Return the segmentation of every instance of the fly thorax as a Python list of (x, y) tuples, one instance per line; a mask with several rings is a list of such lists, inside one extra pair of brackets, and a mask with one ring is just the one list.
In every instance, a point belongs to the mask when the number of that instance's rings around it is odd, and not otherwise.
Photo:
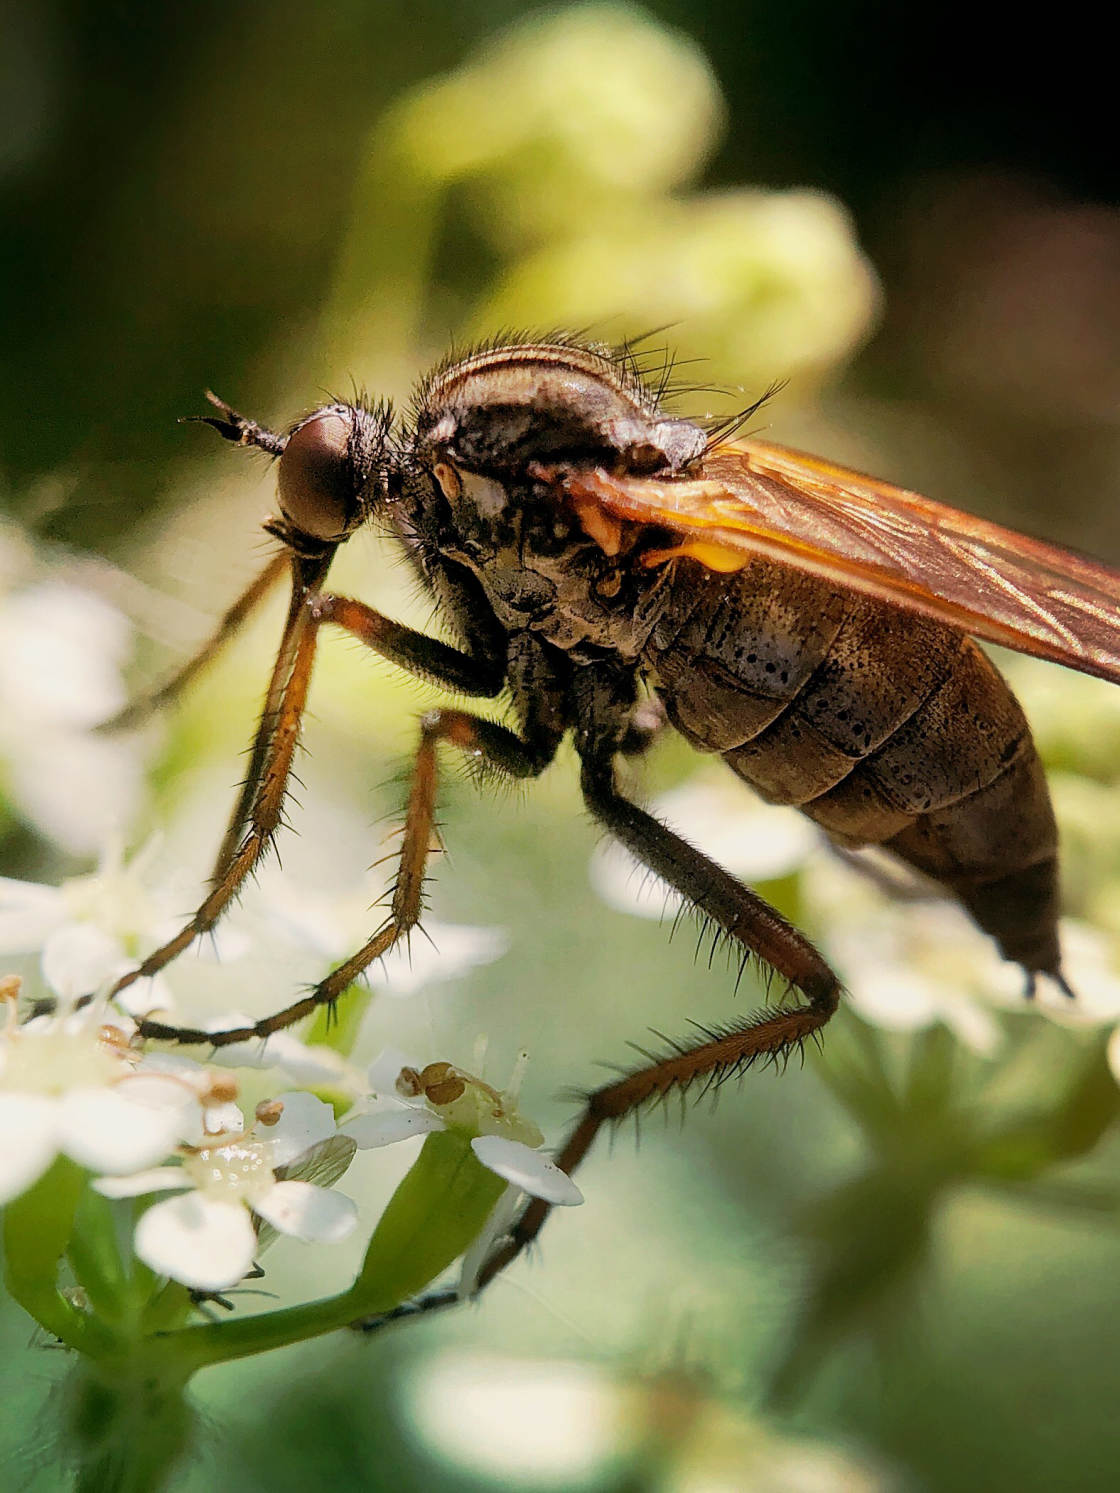
[(707, 436), (695, 423), (665, 415), (654, 392), (643, 384), (632, 355), (562, 341), (487, 347), (438, 369), (417, 391), (404, 459), (433, 478), (432, 500), (448, 514), (447, 530), (437, 548), (475, 572), (500, 621), (509, 626), (529, 626), (563, 649), (574, 650), (584, 645), (635, 657), (649, 632), (645, 602), (657, 581), (626, 562), (625, 551), (612, 543), (609, 520), (594, 513), (577, 514), (559, 495), (558, 472), (590, 468), (631, 475), (685, 475), (700, 462)]
[(444, 555), (468, 566), (477, 577), (502, 625), (513, 629), (530, 628), (561, 649), (577, 652), (583, 646), (614, 651), (634, 659), (644, 644), (655, 619), (641, 602), (657, 578), (626, 565), (626, 556), (610, 555), (590, 536), (580, 519), (541, 491), (538, 484), (475, 473), (447, 462), (434, 463), (432, 472), (450, 516), (440, 547)]

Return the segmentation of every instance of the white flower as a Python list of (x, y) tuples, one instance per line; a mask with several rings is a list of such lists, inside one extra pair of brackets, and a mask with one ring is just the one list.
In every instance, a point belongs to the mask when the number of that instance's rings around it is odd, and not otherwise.
[(292, 1093), (280, 1097), (281, 1113), (273, 1125), (259, 1122), (250, 1132), (228, 1131), (185, 1153), (181, 1167), (158, 1168), (127, 1177), (99, 1179), (94, 1186), (107, 1196), (121, 1198), (175, 1189), (183, 1194), (155, 1204), (140, 1217), (133, 1242), (137, 1254), (152, 1269), (199, 1291), (221, 1291), (238, 1283), (250, 1270), (259, 1247), (254, 1214), (279, 1232), (309, 1242), (336, 1242), (348, 1236), (357, 1222), (357, 1208), (350, 1198), (309, 1182), (277, 1177), (277, 1170), (295, 1165), (313, 1149), (337, 1137), (331, 1108), (309, 1093)]
[(421, 1134), (450, 1129), (468, 1133), (472, 1150), (482, 1165), (521, 1191), (558, 1206), (572, 1206), (584, 1201), (578, 1186), (540, 1150), (544, 1138), (538, 1128), (516, 1110), (516, 1080), (502, 1093), (475, 1076), (444, 1061), (420, 1066), (398, 1051), (389, 1048), (370, 1065), (369, 1076), (375, 1093), (362, 1111), (349, 1115), (342, 1126), (361, 1149), (380, 1147)]
[[(729, 774), (716, 777), (701, 773), (654, 800), (650, 810), (713, 860), (752, 884), (779, 879), (798, 872), (820, 842), (820, 834), (799, 811), (765, 804)], [(607, 838), (593, 852), (590, 869), (591, 885), (602, 899), (617, 910), (654, 919), (671, 916), (683, 905), (681, 895), (653, 875), (615, 839)]]
[[(281, 1030), (263, 1039), (253, 1038), (214, 1049), (209, 1060), (217, 1066), (256, 1069), (278, 1068), (297, 1083), (309, 1086), (330, 1086), (358, 1096), (366, 1090), (362, 1071), (342, 1054), (327, 1045), (305, 1043), (289, 1031)], [(204, 1030), (217, 1032), (251, 1026), (255, 1019), (242, 1011), (230, 1011), (203, 1023)]]
[(1021, 970), (1003, 961), (991, 940), (981, 933), (959, 904), (932, 896), (927, 900), (904, 900), (833, 857), (814, 862), (806, 877), (804, 900), (811, 912), (819, 943), (845, 986), (846, 1002), (863, 1020), (888, 1031), (917, 1032), (942, 1021), (960, 1041), (982, 1056), (993, 1057), (1003, 1043), (1003, 1031), (991, 1006), (996, 999), (1021, 998), (1025, 980)]
[(23, 814), (39, 829), (74, 854), (87, 854), (134, 819), (144, 792), (137, 738), (95, 734), (92, 728), (116, 712), (125, 701), (120, 669), (130, 644), (128, 621), (101, 597), (60, 579), (49, 579), (0, 597), (0, 763), (9, 793)]
[[(176, 932), (182, 923), (181, 908), (191, 900), (191, 890), (165, 882), (152, 890), (158, 846), (153, 840), (128, 861), (118, 839), (104, 847), (97, 872), (65, 880), (58, 887), (0, 877), (0, 956), (40, 952), (43, 978), (54, 994), (67, 1003), (93, 992), (133, 967), (138, 959)], [(123, 991), (119, 1003), (133, 1014), (172, 1010), (175, 1004), (165, 977), (155, 976)], [(201, 956), (233, 958), (242, 953), (247, 944), (242, 935), (223, 924), (215, 939), (199, 943)]]
[(1025, 1000), (1026, 978), (1021, 967), (1002, 959), (993, 940), (982, 933), (957, 901), (936, 897), (909, 899), (895, 897), (834, 857), (814, 859), (807, 868), (804, 903), (811, 909), (821, 945), (843, 979), (849, 1004), (866, 1020), (886, 1030), (916, 1031), (941, 1021), (980, 1056), (994, 1057), (1004, 1040), (996, 1009), (1033, 1009), (1065, 1026), (1095, 1025), (1120, 1020), (1120, 977), (1108, 938), (1088, 924), (1065, 918), (1060, 925), (1064, 977), (1075, 994), (1074, 1000), (1054, 981), (1040, 974), (1030, 1006)]
[[(347, 958), (364, 944), (383, 915), (372, 910), (385, 887), (372, 877), (353, 890), (340, 896), (275, 874), (268, 877), (261, 911), (272, 927), (293, 942), (319, 955), (330, 966)], [(508, 950), (508, 937), (502, 928), (447, 924), (425, 917), (421, 931), (394, 946), (371, 972), (378, 989), (398, 998), (411, 996), (424, 986), (452, 980), (469, 970), (495, 961)]]
[(878, 1460), (863, 1459), (855, 1449), (780, 1434), (735, 1401), (713, 1393), (700, 1375), (674, 1364), (669, 1373), (621, 1376), (604, 1364), (516, 1357), (446, 1346), (403, 1366), (400, 1387), (414, 1431), (424, 1446), (463, 1469), (477, 1486), (494, 1488), (565, 1487), (591, 1488), (617, 1485), (617, 1468), (647, 1455), (652, 1436), (658, 1438), (658, 1487), (680, 1493), (893, 1493), (904, 1484)]
[(171, 1075), (145, 1071), (128, 1045), (127, 1033), (118, 1025), (108, 1025), (103, 1007), (94, 1002), (80, 1011), (35, 1019), (16, 1026), (13, 999), (10, 1022), (0, 1035), (0, 1204), (30, 1188), (61, 1152), (90, 1171), (124, 1173), (149, 1166), (173, 1153), (178, 1144), (200, 1133), (203, 1112), (195, 1089)]

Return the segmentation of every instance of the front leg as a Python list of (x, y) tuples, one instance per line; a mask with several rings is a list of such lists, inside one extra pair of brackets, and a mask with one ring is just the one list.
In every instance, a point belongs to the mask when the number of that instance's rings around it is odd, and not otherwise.
[[(254, 744), (249, 776), (238, 803), (246, 805), (244, 835), (228, 835), (206, 899), (178, 932), (117, 981), (110, 994), (116, 995), (140, 979), (157, 974), (199, 937), (212, 929), (264, 857), (280, 824), (314, 663), (319, 628), (327, 621), (339, 625), (383, 656), (414, 673), (462, 693), (490, 696), (499, 691), (504, 673), (504, 662), (488, 655), (476, 656), (414, 631), (353, 600), (331, 596), (307, 595), (299, 585), (299, 566), (310, 564), (297, 558), (292, 610), (270, 692), (276, 695), (275, 709), (267, 709)], [(155, 1021), (142, 1022), (139, 1034), (184, 1043), (222, 1045), (254, 1035), (254, 1029), (215, 1034)], [(299, 1018), (288, 1011), (270, 1019), (274, 1031)]]

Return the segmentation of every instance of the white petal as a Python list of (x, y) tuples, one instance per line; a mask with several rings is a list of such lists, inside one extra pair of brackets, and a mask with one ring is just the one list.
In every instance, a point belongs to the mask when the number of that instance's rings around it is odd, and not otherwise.
[(68, 923), (57, 929), (44, 944), (41, 964), (44, 981), (63, 1002), (71, 1002), (84, 995), (92, 994), (112, 975), (120, 970), (124, 952), (117, 939), (90, 923)]
[(313, 888), (295, 883), (289, 874), (279, 878), (267, 873), (261, 878), (265, 890), (264, 913), (269, 922), (286, 940), (311, 951), (332, 963), (346, 956), (368, 936), (367, 922), (370, 897), (363, 897), (360, 905), (361, 927), (352, 931), (341, 913), (339, 897), (323, 897)]
[(244, 1132), (244, 1116), (240, 1107), (232, 1100), (224, 1103), (207, 1106), (204, 1113), (204, 1130), (207, 1135), (228, 1134), (239, 1134)]
[(95, 1179), (92, 1184), (93, 1189), (107, 1197), (116, 1199), (146, 1195), (153, 1192), (188, 1189), (195, 1185), (186, 1171), (180, 1167), (163, 1167), (150, 1169), (123, 1176), (106, 1176)]
[(523, 1205), (523, 1194), (520, 1188), (511, 1184), (502, 1193), (481, 1230), (463, 1256), (458, 1285), (458, 1293), (461, 1299), (470, 1298), (477, 1288), (479, 1273), (493, 1251), (496, 1244), (508, 1234)]
[(849, 977), (847, 1003), (866, 1021), (885, 1030), (904, 1032), (917, 1031), (928, 1027), (939, 1019), (943, 991), (936, 981), (928, 979), (920, 973), (897, 966), (874, 970), (862, 963), (856, 974), (849, 974), (851, 961), (838, 958), (837, 962)]
[[(256, 1039), (219, 1049), (212, 1060), (223, 1065), (257, 1068), (280, 1068), (293, 1079), (303, 1084), (322, 1084), (342, 1082), (351, 1086), (358, 1071), (333, 1049), (323, 1046), (310, 1046), (287, 1032), (277, 1032), (263, 1041)], [(222, 1026), (238, 1025), (236, 1021), (223, 1019)]]
[(7, 878), (0, 878), (0, 954), (19, 954), (33, 952), (42, 948), (48, 937), (66, 916), (65, 900), (60, 888)]
[(154, 1270), (198, 1290), (218, 1291), (236, 1285), (251, 1268), (258, 1245), (248, 1210), (241, 1204), (212, 1198), (193, 1190), (154, 1205), (143, 1214), (136, 1227), (134, 1245), (137, 1255)]
[(333, 1085), (360, 1092), (365, 1088), (362, 1071), (335, 1049), (319, 1044), (308, 1045), (287, 1033), (281, 1032), (268, 1039), (269, 1054), (273, 1065), (282, 1069), (287, 1076), (306, 1086)]
[[(170, 985), (165, 976), (159, 974), (139, 979), (113, 997), (114, 1003), (129, 1015), (139, 1019), (158, 1013), (172, 1013), (175, 1009), (175, 1001)], [(108, 972), (113, 979), (135, 967), (136, 959), (125, 959)]]
[(256, 1130), (257, 1139), (266, 1139), (270, 1145), (271, 1164), (275, 1167), (289, 1164), (317, 1144), (331, 1137), (336, 1131), (333, 1107), (309, 1093), (298, 1091), (278, 1095), (283, 1107), (279, 1120), (274, 1126), (260, 1127)]
[(357, 1208), (353, 1201), (344, 1195), (303, 1181), (286, 1180), (278, 1182), (253, 1204), (257, 1213), (280, 1232), (310, 1242), (337, 1242), (351, 1233), (357, 1222)]
[[(198, 944), (198, 956), (205, 961), (222, 964), (227, 964), (246, 957), (253, 950), (254, 941), (246, 931), (224, 920)], [(171, 933), (177, 932), (180, 924), (176, 921)]]
[(113, 1088), (82, 1088), (69, 1091), (59, 1101), (59, 1147), (80, 1164), (94, 1171), (115, 1174), (131, 1173), (159, 1161), (173, 1152), (187, 1127), (190, 1110), (183, 1102), (153, 1100), (152, 1093), (139, 1093), (135, 1101), (126, 1096), (125, 1085), (136, 1080), (127, 1080)]
[(119, 667), (127, 650), (131, 630), (127, 619), (112, 605), (95, 594), (62, 579), (52, 578), (10, 597), (5, 604), (6, 639), (4, 667), (14, 696), (39, 721), (85, 727), (101, 722), (121, 707), (125, 699)]
[(702, 773), (657, 798), (652, 810), (719, 863), (751, 882), (776, 879), (796, 872), (821, 841), (820, 832), (797, 809), (765, 804), (723, 774), (714, 779)]
[(403, 1107), (399, 1109), (387, 1109), (349, 1116), (344, 1120), (341, 1133), (348, 1135), (363, 1149), (382, 1147), (418, 1135), (446, 1129), (445, 1123), (441, 1117), (426, 1109)]
[(1040, 980), (1038, 995), (1040, 1007), (1057, 1020), (1072, 1025), (1120, 1021), (1120, 977), (1113, 959), (1113, 940), (1092, 925), (1073, 919), (1063, 919), (1060, 928), (1063, 957), (1063, 970), (1076, 998), (1072, 1000), (1045, 976)]
[(73, 855), (95, 854), (111, 833), (134, 822), (145, 791), (143, 768), (136, 741), (45, 729), (33, 737), (34, 749), (9, 762), (11, 796), (36, 826)]
[(469, 969), (494, 962), (508, 950), (509, 938), (504, 929), (493, 927), (441, 924), (425, 919), (424, 929), (427, 937), (398, 943), (375, 968), (371, 976), (377, 987), (396, 997), (409, 997), (426, 985), (454, 979)]
[(0, 1093), (0, 1206), (29, 1188), (49, 1166), (57, 1153), (57, 1101), (40, 1094), (13, 1091)]
[[(370, 1085), (375, 1095), (388, 1096), (394, 1099), (401, 1098), (396, 1086), (401, 1071), (407, 1067), (420, 1071), (425, 1065), (420, 1059), (393, 1047), (387, 1047), (381, 1051), (368, 1067), (367, 1074)], [(421, 1095), (416, 1102), (425, 1103)]]
[(546, 1156), (520, 1142), (496, 1135), (484, 1135), (472, 1139), (471, 1146), (478, 1160), (489, 1169), (526, 1192), (554, 1205), (571, 1206), (583, 1202), (583, 1195), (574, 1182)]
[(197, 1127), (199, 1100), (193, 1085), (169, 1073), (152, 1072), (141, 1067), (127, 1074), (115, 1084), (115, 1091), (134, 1104), (148, 1110), (157, 1111), (161, 1116), (174, 1115), (184, 1132)]
[(607, 905), (618, 911), (655, 920), (670, 917), (683, 905), (683, 898), (665, 882), (654, 875), (613, 838), (607, 838), (593, 852), (589, 867), (589, 879), (593, 890)]
[(957, 1039), (980, 1057), (992, 1059), (998, 1056), (1005, 1042), (1005, 1034), (995, 1014), (985, 1006), (976, 1001), (963, 997), (953, 1000), (945, 1000), (940, 1011), (940, 1018)]
[(138, 1071), (169, 1075), (189, 1085), (199, 1095), (209, 1091), (211, 1078), (205, 1065), (176, 1051), (149, 1051), (144, 1054), (138, 1066)]

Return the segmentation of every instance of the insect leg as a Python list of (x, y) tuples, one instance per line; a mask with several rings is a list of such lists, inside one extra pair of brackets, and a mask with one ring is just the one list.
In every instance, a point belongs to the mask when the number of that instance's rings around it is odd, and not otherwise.
[(160, 685), (127, 705), (118, 714), (102, 724), (98, 730), (105, 732), (127, 729), (138, 725), (156, 711), (174, 701), (214, 657), (223, 645), (240, 627), (289, 568), (289, 555), (281, 551), (274, 556), (223, 616), (212, 634), (174, 674)]
[[(293, 557), (293, 595), (286, 628), (251, 755), (250, 767), (206, 899), (179, 932), (118, 981), (111, 994), (119, 993), (137, 980), (159, 972), (200, 935), (213, 927), (266, 851), (279, 824), (310, 679), (319, 627), (326, 622), (338, 624), (389, 660), (458, 691), (485, 696), (497, 694), (502, 682), (502, 664), (484, 652), (478, 657), (396, 623), (358, 602), (343, 598), (309, 593), (324, 578), (330, 555), (315, 561)], [(299, 1018), (295, 1006), (255, 1028), (216, 1034), (151, 1021), (141, 1022), (140, 1035), (188, 1043), (221, 1045), (277, 1030)], [(496, 761), (517, 775), (517, 755), (500, 738), (492, 748)], [(490, 733), (520, 743), (515, 735), (489, 723), (478, 722), (484, 752), (490, 748)], [(359, 970), (392, 945), (397, 934), (382, 947), (368, 947)], [(335, 980), (329, 976), (321, 997), (306, 1008), (334, 999)], [(542, 752), (535, 742), (522, 750), (536, 763)], [(554, 744), (536, 771), (540, 771), (556, 749)], [(435, 712), (436, 717), (463, 713)], [(429, 821), (423, 844), (432, 830)]]
[(261, 779), (274, 729), (277, 723), (285, 687), (291, 675), (301, 631), (306, 622), (307, 584), (324, 579), (329, 558), (319, 567), (314, 575), (306, 575), (306, 562), (292, 555), (293, 581), (288, 611), (253, 742), (249, 752), (247, 768), (209, 877), (209, 884), (212, 890), (219, 886), (227, 874), (240, 846), (253, 805), (261, 788)]
[[(620, 795), (615, 786), (611, 755), (604, 751), (584, 759), (581, 786), (591, 813), (643, 863), (682, 894), (748, 953), (763, 959), (805, 997), (803, 1004), (786, 1006), (714, 1033), (696, 1045), (676, 1045), (664, 1056), (586, 1095), (582, 1114), (554, 1160), (569, 1175), (585, 1157), (601, 1128), (699, 1079), (718, 1082), (720, 1075), (738, 1072), (758, 1060), (778, 1060), (822, 1028), (838, 1006), (840, 982), (812, 944), (763, 899), (661, 823)], [(551, 1210), (550, 1203), (534, 1198), (480, 1269), (475, 1288), (480, 1291), (536, 1239)], [(435, 1291), (383, 1317), (355, 1322), (354, 1327), (372, 1332), (404, 1315), (443, 1309), (460, 1299), (455, 1291)]]
[[(261, 768), (250, 775), (254, 790), (247, 831), (222, 874), (188, 922), (177, 933), (116, 982), (109, 995), (114, 996), (142, 978), (157, 974), (202, 934), (211, 930), (265, 854), (279, 825), (314, 661), (318, 627), (306, 603), (296, 607), (281, 650), (282, 657), (289, 645), (293, 648), (292, 662), (273, 721), (263, 717), (254, 748), (254, 757), (260, 751)], [(193, 1032), (189, 1040), (200, 1040)]]
[[(320, 1006), (333, 1004), (369, 965), (385, 954), (416, 927), (422, 914), (425, 873), (434, 827), (438, 773), (437, 745), (446, 741), (514, 779), (537, 776), (553, 758), (560, 736), (543, 732), (524, 740), (510, 729), (457, 709), (435, 709), (422, 717), (420, 741), (406, 815), (398, 872), (392, 893), (388, 918), (363, 947), (333, 970), (301, 999), (283, 1010), (246, 1027), (216, 1032), (180, 1028), (147, 1019), (138, 1025), (141, 1037), (220, 1046), (270, 1035), (313, 1013)], [(398, 631), (394, 644), (399, 648), (406, 630), (379, 617), (377, 621)], [(422, 636), (414, 633), (409, 647), (418, 647)], [(195, 917), (210, 916), (208, 902)], [(190, 924), (180, 937), (194, 938)], [(363, 608), (369, 622), (378, 616)], [(300, 668), (298, 656), (293, 680)], [(245, 841), (248, 847), (256, 828)], [(361, 605), (347, 602), (347, 608)]]
[(249, 766), (210, 877), (211, 888), (220, 884), (233, 863), (260, 784), (262, 772), (285, 681), (291, 670), (300, 615), (307, 610), (314, 626), (333, 622), (385, 658), (417, 676), (470, 696), (491, 697), (501, 689), (503, 673), (501, 661), (482, 650), (465, 652), (395, 622), (356, 600), (315, 592), (315, 586), (325, 578), (329, 557), (293, 588), (291, 608), (250, 756)]

